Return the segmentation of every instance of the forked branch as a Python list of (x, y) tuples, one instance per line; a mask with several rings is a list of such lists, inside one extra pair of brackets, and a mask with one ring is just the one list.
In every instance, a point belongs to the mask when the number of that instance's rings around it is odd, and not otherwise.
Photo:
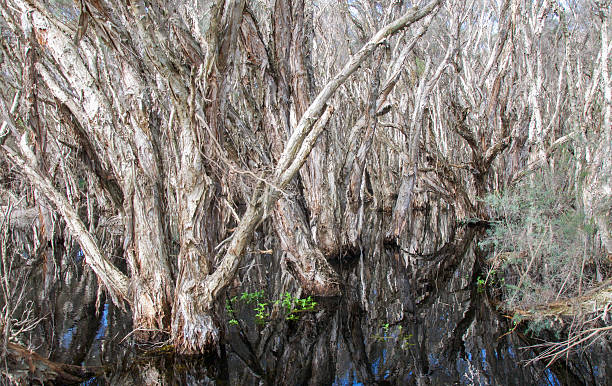
[[(309, 155), (319, 135), (324, 129), (333, 110), (327, 103), (334, 93), (362, 64), (374, 51), (378, 45), (395, 33), (427, 16), (441, 4), (443, 0), (436, 0), (421, 8), (414, 8), (407, 12), (401, 17), (378, 31), (347, 63), (342, 70), (326, 84), (305, 112), (294, 129), (276, 166), (272, 185), (282, 189), (293, 179)], [(235, 231), (230, 242), (226, 253), (220, 264), (213, 274), (209, 275), (201, 290), (201, 294), (204, 298), (203, 304), (212, 305), (214, 299), (234, 276), (239, 266), (241, 257), (252, 236), (254, 229), (269, 211), (278, 198), (279, 191), (268, 184), (261, 194), (255, 194), (247, 210)]]

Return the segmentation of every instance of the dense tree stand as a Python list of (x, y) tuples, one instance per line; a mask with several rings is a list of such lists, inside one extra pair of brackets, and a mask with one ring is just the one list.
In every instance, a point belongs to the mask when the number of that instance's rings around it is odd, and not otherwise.
[[(570, 8), (553, 1), (401, 1), (217, 0), (213, 1), (109, 0), (51, 1), (39, 0), (0, 0), (2, 149), (1, 205), (37, 215), (31, 220), (39, 249), (60, 239), (76, 245), (106, 294), (118, 307), (131, 309), (135, 338), (152, 343), (170, 338), (179, 354), (217, 353), (226, 329), (219, 314), (228, 292), (237, 290), (258, 258), (276, 256), (284, 274), (305, 295), (334, 299), (352, 287), (335, 267), (344, 260), (363, 259), (364, 251), (391, 250), (396, 263), (408, 270), (419, 302), (427, 302), (433, 287), (465, 262), (466, 252), (485, 234), (472, 229), (474, 224), (507, 224), (505, 244), (497, 238), (483, 253), (513, 255), (507, 274), (518, 292), (501, 294), (505, 301), (527, 303), (528, 282), (551, 276), (550, 299), (577, 296), (608, 278), (610, 247), (611, 147), (610, 4)], [(533, 240), (529, 246), (513, 243), (519, 217), (497, 210), (494, 194), (514, 188), (536, 190), (540, 175), (558, 182), (560, 175), (570, 176), (564, 184), (542, 183), (548, 189), (566, 193), (555, 208), (542, 210), (542, 224), (529, 223), (518, 239)], [(548, 213), (572, 209), (580, 220), (580, 238), (568, 261), (573, 274), (564, 279), (542, 250), (562, 233)], [(535, 218), (535, 207), (522, 206), (524, 217)], [(591, 279), (573, 281), (586, 272)]]

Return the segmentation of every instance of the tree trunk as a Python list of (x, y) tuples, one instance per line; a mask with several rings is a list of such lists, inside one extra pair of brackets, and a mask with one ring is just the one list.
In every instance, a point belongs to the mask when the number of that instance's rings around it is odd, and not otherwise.
[[(424, 303), (436, 281), (464, 262), (452, 253), (464, 250), (476, 233), (461, 226), (490, 217), (484, 198), (545, 166), (553, 169), (566, 145), (576, 159), (573, 178), (587, 216), (597, 222), (600, 240), (609, 253), (609, 154), (610, 96), (608, 26), (610, 8), (602, 8), (599, 35), (585, 34), (589, 51), (584, 55), (571, 54), (579, 30), (592, 31), (551, 2), (486, 1), (469, 7), (460, 0), (433, 0), (413, 9), (398, 1), (210, 0), (164, 2), (159, 0), (82, 0), (79, 4), (25, 0), (0, 0), (1, 58), (2, 160), (7, 169), (0, 174), (2, 207), (21, 196), (24, 209), (38, 205), (38, 249), (44, 250), (53, 233), (64, 223), (108, 294), (118, 304), (130, 304), (136, 338), (154, 342), (169, 334), (180, 353), (219, 352), (223, 329), (217, 312), (225, 294), (249, 276), (239, 268), (252, 265), (264, 243), (293, 279), (291, 285), (311, 295), (334, 297), (351, 288), (344, 280), (365, 280), (370, 273), (363, 269), (358, 278), (343, 277), (342, 264), (370, 258), (383, 249), (407, 270)], [(100, 217), (121, 223), (122, 241), (106, 242)], [(357, 294), (367, 311), (367, 295)], [(113, 255), (122, 252), (126, 268)], [(21, 172), (35, 191), (19, 180)], [(353, 351), (358, 358), (361, 349), (354, 341)]]

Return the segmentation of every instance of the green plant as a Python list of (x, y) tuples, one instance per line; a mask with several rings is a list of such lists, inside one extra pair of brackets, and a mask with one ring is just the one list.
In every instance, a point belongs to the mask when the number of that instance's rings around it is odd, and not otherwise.
[(480, 276), (478, 276), (477, 281), (477, 289), (478, 293), (480, 293), (484, 292), (486, 284), (486, 281)]
[(488, 288), (492, 289), (496, 289), (501, 287), (505, 285), (505, 278), (502, 276), (500, 276), (500, 272), (496, 269), (490, 268), (487, 273), (486, 277), (478, 276), (476, 280), (477, 290), (478, 293), (482, 293)]
[(252, 309), (255, 312), (254, 317), (256, 324), (262, 325), (268, 322), (272, 313), (272, 307), (280, 306), (281, 313), (286, 321), (296, 321), (300, 319), (299, 314), (306, 312), (313, 312), (318, 304), (311, 296), (304, 298), (295, 297), (288, 292), (283, 293), (279, 299), (272, 301), (267, 299), (263, 290), (253, 292), (243, 291), (239, 297), (235, 296), (226, 300), (226, 311), (229, 317), (228, 325), (239, 325), (235, 308), (241, 303), (247, 305), (255, 305)]
[(382, 327), (385, 334), (386, 335), (388, 334), (389, 330), (389, 323), (384, 323)]
[(405, 333), (402, 326), (398, 325), (394, 332), (389, 322), (381, 324), (382, 334), (374, 334), (373, 337), (375, 341), (382, 342), (386, 342), (396, 344), (398, 344), (403, 351), (415, 345), (412, 342), (413, 335), (410, 333)]
[(555, 167), (541, 169), (510, 188), (487, 196), (483, 200), (490, 209), (491, 217), (496, 220), (478, 246), (489, 252), (489, 271), (486, 277), (478, 277), (476, 285), (479, 292), (494, 287), (499, 293), (502, 308), (509, 310), (523, 309), (565, 298), (576, 296), (595, 284), (595, 272), (607, 266), (603, 252), (594, 240), (597, 229), (593, 220), (586, 215), (576, 189), (580, 189), (580, 183), (568, 184), (567, 177), (580, 174), (571, 169), (576, 166), (565, 152), (555, 160)]
[(250, 304), (254, 302), (257, 302), (264, 298), (264, 292), (263, 290), (259, 290), (252, 293), (250, 293), (246, 291), (241, 294), (240, 300), (245, 302), (248, 304)]
[(275, 304), (281, 304), (286, 313), (285, 320), (299, 320), (299, 316), (296, 314), (303, 312), (310, 312), (314, 310), (318, 303), (309, 296), (306, 298), (301, 298), (293, 297), (290, 293), (286, 292), (282, 295), (281, 299), (276, 301)]
[[(551, 320), (545, 319), (536, 319), (528, 322), (527, 324), (527, 328), (525, 331), (525, 333), (534, 337), (541, 335), (542, 331), (547, 330), (551, 330), (552, 324)], [(560, 330), (555, 330), (556, 339), (560, 338)]]
[(264, 324), (266, 320), (270, 315), (267, 311), (268, 302), (264, 302), (262, 303), (257, 303), (257, 305), (254, 309), (256, 312), (255, 319), (256, 317), (256, 322), (260, 324)]
[(235, 320), (235, 310), (233, 306), (236, 302), (238, 298), (236, 296), (233, 297), (229, 299), (226, 299), (226, 302), (225, 307), (226, 311), (231, 318), (228, 322), (230, 326), (231, 325), (238, 325), (238, 322), (236, 318)]

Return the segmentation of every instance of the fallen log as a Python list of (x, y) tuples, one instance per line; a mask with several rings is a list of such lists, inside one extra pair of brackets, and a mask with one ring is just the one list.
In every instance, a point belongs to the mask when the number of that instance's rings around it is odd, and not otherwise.
[(8, 380), (11, 384), (24, 385), (36, 383), (46, 384), (50, 382), (54, 382), (62, 384), (74, 384), (82, 382), (92, 377), (103, 373), (103, 368), (99, 367), (89, 367), (66, 364), (52, 361), (43, 357), (21, 345), (9, 342), (4, 350), (2, 359), (0, 359), (0, 372), (3, 380)]
[(569, 317), (599, 313), (605, 315), (612, 310), (612, 279), (608, 279), (596, 288), (593, 289), (582, 295), (536, 306), (529, 309), (519, 309), (507, 310), (505, 311), (518, 316), (524, 320), (530, 320), (544, 318)]

